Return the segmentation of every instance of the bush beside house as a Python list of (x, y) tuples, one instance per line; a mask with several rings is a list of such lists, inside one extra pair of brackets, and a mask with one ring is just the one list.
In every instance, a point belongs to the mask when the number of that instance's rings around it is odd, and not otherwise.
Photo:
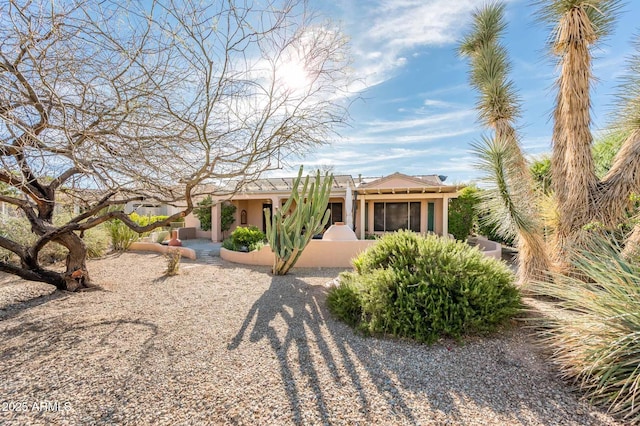
[(225, 249), (235, 251), (252, 251), (260, 249), (264, 244), (266, 237), (264, 233), (254, 226), (247, 227), (238, 227), (231, 233), (230, 237), (223, 241), (222, 245)]

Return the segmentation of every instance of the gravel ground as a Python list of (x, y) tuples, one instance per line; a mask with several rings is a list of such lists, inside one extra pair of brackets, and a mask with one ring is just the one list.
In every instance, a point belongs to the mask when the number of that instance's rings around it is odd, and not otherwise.
[[(0, 424), (350, 424), (581, 425), (617, 424), (608, 416), (580, 401), (546, 364), (524, 329), (514, 326), (490, 338), (473, 337), (462, 346), (445, 340), (430, 347), (404, 341), (362, 337), (330, 316), (325, 306), (325, 283), (337, 275), (338, 269), (297, 269), (286, 277), (271, 277), (267, 268), (246, 268), (223, 262), (217, 265), (183, 261), (181, 275), (163, 279), (164, 259), (159, 255), (130, 253), (89, 262), (91, 277), (105, 289), (74, 294), (53, 292), (50, 286), (21, 281), (3, 275), (0, 279)], [(36, 296), (42, 296), (25, 303), (16, 303)]]

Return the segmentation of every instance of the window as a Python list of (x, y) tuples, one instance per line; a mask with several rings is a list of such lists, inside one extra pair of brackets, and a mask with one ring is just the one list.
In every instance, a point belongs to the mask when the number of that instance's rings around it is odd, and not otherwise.
[(328, 208), (331, 212), (330, 221), (331, 226), (337, 222), (343, 222), (343, 203), (328, 203)]
[(374, 203), (374, 231), (379, 231), (383, 232), (394, 231), (402, 229), (409, 229), (416, 232), (420, 232), (421, 223), (420, 222), (420, 209), (421, 205), (420, 202), (411, 202), (399, 203)]

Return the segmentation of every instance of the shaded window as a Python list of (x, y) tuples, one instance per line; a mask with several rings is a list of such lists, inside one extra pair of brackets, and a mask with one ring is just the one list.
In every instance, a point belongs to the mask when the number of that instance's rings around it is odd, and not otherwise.
[(421, 232), (421, 202), (410, 202), (409, 222), (410, 226), (409, 229), (415, 232)]
[(385, 203), (374, 203), (374, 231), (385, 231)]
[(402, 229), (409, 229), (416, 232), (420, 232), (421, 225), (420, 221), (421, 211), (421, 202), (394, 202), (392, 203), (374, 203), (374, 231), (387, 232), (396, 231)]
[(331, 212), (330, 223), (328, 224), (332, 225), (336, 223), (337, 222), (343, 222), (343, 203), (328, 203), (328, 208)]

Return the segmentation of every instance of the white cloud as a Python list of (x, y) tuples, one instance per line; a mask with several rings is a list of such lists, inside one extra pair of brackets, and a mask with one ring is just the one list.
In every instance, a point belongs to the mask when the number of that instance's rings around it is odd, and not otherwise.
[(346, 24), (346, 30), (352, 38), (353, 51), (355, 58), (354, 69), (363, 82), (356, 89), (363, 90), (381, 83), (392, 77), (397, 70), (408, 62), (408, 57), (415, 57), (420, 54), (415, 51), (425, 47), (441, 46), (453, 44), (458, 40), (471, 16), (471, 12), (481, 4), (478, 0), (377, 0), (366, 2), (359, 0), (345, 1), (343, 19)]

